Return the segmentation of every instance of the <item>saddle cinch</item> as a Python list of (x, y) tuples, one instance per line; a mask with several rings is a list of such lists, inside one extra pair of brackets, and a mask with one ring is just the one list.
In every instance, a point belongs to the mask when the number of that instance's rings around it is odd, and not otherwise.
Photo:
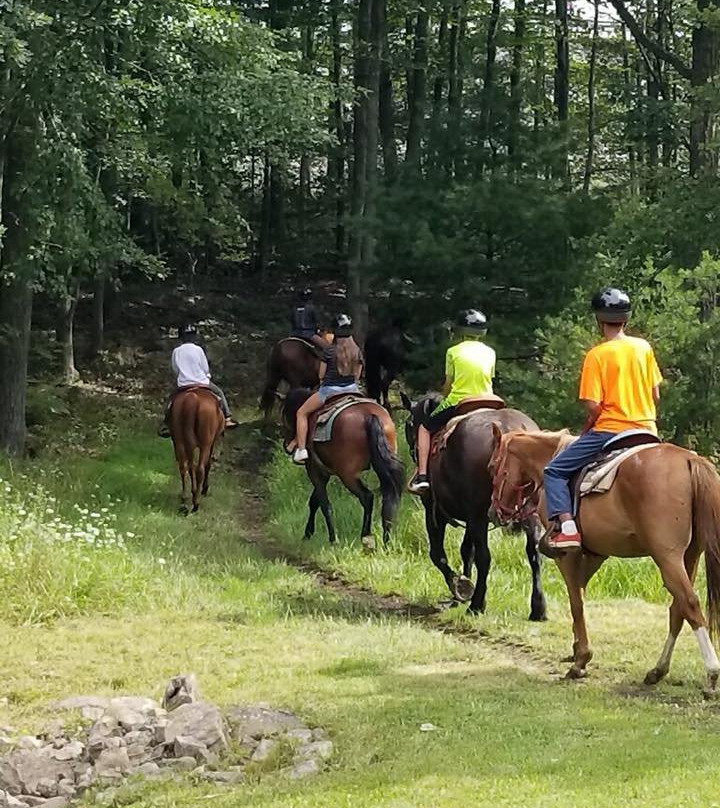
[(625, 431), (610, 439), (598, 456), (580, 470), (571, 480), (570, 486), (572, 494), (573, 506), (573, 513), (577, 516), (580, 501), (583, 497), (593, 494), (602, 494), (610, 490), (615, 481), (620, 465), (634, 455), (661, 443), (660, 439), (655, 434), (644, 430), (635, 429)]
[(378, 402), (355, 393), (341, 394), (331, 397), (318, 412), (314, 423), (312, 442), (317, 443), (331, 442), (333, 426), (338, 416), (347, 409), (358, 404), (367, 403), (375, 404)]
[(459, 423), (479, 411), (497, 410), (506, 409), (506, 402), (500, 397), (494, 394), (488, 394), (483, 396), (476, 396), (463, 399), (455, 406), (455, 414), (445, 427), (438, 432), (433, 438), (431, 454), (435, 454), (445, 449), (449, 440)]

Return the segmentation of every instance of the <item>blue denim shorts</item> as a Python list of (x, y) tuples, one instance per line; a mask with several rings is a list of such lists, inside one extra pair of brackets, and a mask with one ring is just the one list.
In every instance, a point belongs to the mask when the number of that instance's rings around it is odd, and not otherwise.
[(346, 394), (358, 394), (360, 391), (357, 384), (350, 384), (352, 385), (337, 386), (327, 385), (329, 386), (322, 385), (318, 390), (318, 394), (323, 405), (330, 397)]

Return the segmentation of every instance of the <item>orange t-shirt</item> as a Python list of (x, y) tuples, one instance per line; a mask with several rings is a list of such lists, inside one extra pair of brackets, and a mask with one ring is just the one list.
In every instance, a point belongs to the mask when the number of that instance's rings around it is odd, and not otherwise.
[(660, 384), (662, 377), (651, 346), (643, 339), (626, 336), (599, 344), (588, 352), (584, 362), (580, 386), (579, 399), (599, 402), (602, 411), (592, 429), (617, 433), (630, 429), (646, 429), (656, 433), (656, 408), (653, 396), (653, 388)]

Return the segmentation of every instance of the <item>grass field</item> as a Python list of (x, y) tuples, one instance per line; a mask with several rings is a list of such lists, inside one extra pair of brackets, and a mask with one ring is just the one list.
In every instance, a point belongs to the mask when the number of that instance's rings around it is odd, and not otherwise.
[(177, 484), (169, 444), (153, 437), (151, 419), (141, 411), (130, 421), (105, 405), (67, 430), (37, 461), (4, 472), (9, 491), (0, 509), (2, 676), (0, 723), (34, 731), (53, 719), (50, 701), (76, 692), (160, 694), (166, 678), (181, 670), (194, 670), (208, 699), (224, 704), (264, 701), (293, 709), (329, 730), (338, 750), (327, 771), (311, 782), (290, 783), (271, 773), (258, 782), (230, 790), (183, 780), (171, 784), (133, 785), (117, 794), (116, 805), (189, 808), (202, 805), (325, 808), (455, 808), (459, 805), (554, 807), (719, 805), (720, 712), (700, 697), (702, 667), (689, 632), (682, 636), (672, 677), (653, 692), (636, 685), (659, 652), (665, 633), (664, 597), (653, 569), (641, 563), (607, 571), (590, 593), (589, 618), (597, 652), (590, 679), (578, 685), (561, 680), (559, 658), (570, 642), (564, 595), (550, 563), (545, 570), (551, 619), (543, 626), (526, 623), (528, 579), (520, 540), (494, 537), (495, 559), (487, 617), (470, 618), (447, 612), (435, 626), (378, 614), (369, 602), (349, 600), (282, 561), (266, 559), (246, 539), (271, 540), (369, 587), (429, 602), (446, 597), (440, 577), (427, 560), (418, 512), (408, 498), (392, 548), (366, 557), (353, 540), (359, 525), (358, 507), (334, 492), (340, 539), (337, 549), (328, 549), (322, 529), (314, 542), (300, 542), (308, 486), (301, 472), (277, 455), (268, 471), (267, 531), (249, 476), (238, 472), (231, 461), (256, 464), (258, 435), (250, 425), (229, 440), (208, 501), (194, 518), (176, 515)]

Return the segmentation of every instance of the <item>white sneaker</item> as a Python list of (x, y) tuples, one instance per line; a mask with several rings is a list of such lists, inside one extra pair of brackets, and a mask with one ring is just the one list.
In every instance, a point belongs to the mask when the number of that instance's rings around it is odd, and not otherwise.
[(300, 465), (304, 465), (308, 459), (308, 453), (306, 449), (301, 449), (297, 448), (293, 455), (293, 462)]

